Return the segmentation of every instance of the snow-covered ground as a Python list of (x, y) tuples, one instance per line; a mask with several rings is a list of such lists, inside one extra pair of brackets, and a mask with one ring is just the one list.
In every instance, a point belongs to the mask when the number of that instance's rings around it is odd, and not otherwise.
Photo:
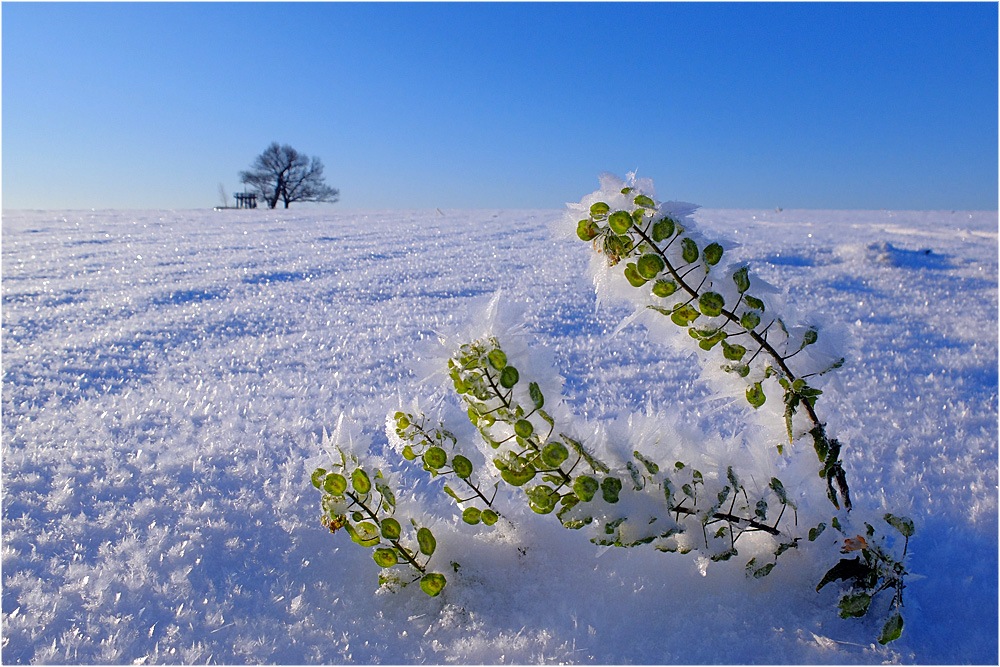
[(446, 498), (417, 498), (441, 514), (437, 540), (465, 559), (442, 595), (431, 600), (413, 586), (396, 593), (377, 592), (378, 569), (369, 551), (322, 527), (310, 472), (325, 460), (320, 437), (347, 413), (380, 448), (385, 414), (423, 391), (410, 364), (436, 332), (464, 326), (497, 289), (524, 308), (525, 324), (565, 378), (566, 404), (592, 421), (671, 404), (713, 426), (712, 398), (691, 361), (634, 325), (609, 336), (629, 311), (622, 306), (598, 307), (587, 272), (589, 244), (559, 239), (550, 230), (563, 211), (291, 211), (4, 212), (2, 230), (3, 350), (2, 659), (3, 663), (447, 663), (553, 662), (642, 663), (996, 663), (998, 658), (997, 507), (997, 213), (961, 212), (698, 211), (695, 216), (705, 236), (738, 242), (758, 275), (787, 289), (787, 303), (849, 330), (852, 353), (839, 373), (840, 391), (822, 397), (831, 433), (845, 442), (845, 463), (858, 511), (908, 513), (918, 527), (909, 549), (904, 636), (886, 648), (875, 644), (881, 618), (840, 620), (833, 586), (814, 591), (829, 562), (816, 563), (793, 551), (763, 580), (746, 579), (742, 562), (716, 563), (702, 574), (696, 557), (634, 549), (601, 549), (547, 517), (511, 510), (516, 526), (490, 532), (457, 524)]

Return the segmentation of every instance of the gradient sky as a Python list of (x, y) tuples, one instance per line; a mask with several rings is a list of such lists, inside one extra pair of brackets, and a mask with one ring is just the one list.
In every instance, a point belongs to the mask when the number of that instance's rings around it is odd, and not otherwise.
[(341, 189), (341, 208), (557, 208), (596, 189), (598, 173), (637, 171), (656, 180), (659, 198), (692, 201), (709, 208), (996, 209), (998, 196), (998, 3), (774, 4), (575, 3), (373, 4), (321, 3), (2, 3), (2, 204), (4, 208), (202, 208), (220, 204), (219, 183), (230, 193), (241, 189), (237, 174), (275, 140), (324, 160), (328, 184)]

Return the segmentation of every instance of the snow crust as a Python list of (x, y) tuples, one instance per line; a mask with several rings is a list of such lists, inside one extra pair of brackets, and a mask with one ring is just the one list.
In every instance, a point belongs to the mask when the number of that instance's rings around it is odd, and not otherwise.
[[(439, 490), (396, 458), (384, 433), (386, 413), (430, 400), (449, 401), (433, 362), (448, 345), (469, 334), (510, 325), (549, 399), (607, 433), (629, 433), (656, 442), (656, 414), (669, 411), (676, 440), (706, 439), (706, 451), (731, 452), (744, 407), (720, 398), (687, 346), (672, 346), (638, 321), (619, 327), (634, 310), (597, 296), (588, 274), (592, 249), (558, 227), (564, 211), (169, 211), (101, 212), (5, 211), (2, 229), (2, 594), (4, 663), (647, 663), (995, 663), (997, 659), (997, 216), (995, 212), (803, 211), (695, 211), (678, 203), (677, 215), (691, 214), (705, 239), (719, 241), (805, 321), (838, 330), (848, 361), (822, 388), (828, 430), (845, 444), (844, 460), (857, 512), (909, 514), (917, 524), (910, 548), (904, 636), (888, 648), (874, 645), (881, 619), (841, 620), (835, 614), (836, 590), (814, 588), (829, 565), (788, 552), (766, 579), (747, 580), (741, 562), (704, 564), (696, 556), (598, 547), (510, 497), (505, 520), (492, 529), (462, 525)], [(318, 524), (318, 496), (308, 476), (329, 457), (324, 440), (367, 451), (403, 490), (401, 502), (432, 524), (442, 557), (460, 564), (441, 597), (429, 599), (413, 586), (396, 593), (379, 590), (371, 553)], [(498, 289), (513, 312), (482, 316)]]

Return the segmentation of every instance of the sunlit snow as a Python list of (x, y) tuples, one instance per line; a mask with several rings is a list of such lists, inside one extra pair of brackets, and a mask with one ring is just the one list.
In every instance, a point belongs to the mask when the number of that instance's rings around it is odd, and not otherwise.
[(845, 443), (844, 459), (857, 508), (909, 514), (918, 527), (910, 546), (905, 635), (887, 648), (875, 644), (881, 618), (841, 620), (836, 615), (837, 590), (814, 588), (829, 565), (789, 553), (766, 579), (747, 579), (741, 562), (704, 564), (692, 555), (597, 547), (549, 517), (520, 512), (514, 527), (492, 531), (460, 525), (448, 500), (420, 486), (443, 550), (464, 559), (442, 596), (431, 600), (413, 586), (396, 593), (378, 590), (378, 569), (369, 552), (321, 526), (310, 471), (324, 462), (323, 433), (348, 428), (404, 480), (417, 478), (385, 448), (384, 416), (425, 392), (426, 352), (442, 333), (466, 330), (497, 290), (522, 313), (525, 327), (562, 376), (566, 408), (599, 424), (625, 413), (669, 408), (724, 438), (740, 426), (703, 381), (698, 365), (677, 346), (661, 345), (635, 324), (611, 335), (632, 310), (598, 302), (587, 272), (589, 245), (552, 232), (563, 211), (293, 211), (4, 212), (2, 232), (3, 350), (2, 657), (3, 663), (556, 663), (752, 663), (997, 662), (997, 213), (957, 212), (697, 211), (701, 233), (738, 247), (756, 274), (782, 289), (788, 306), (846, 334), (849, 358), (822, 399), (830, 431)]

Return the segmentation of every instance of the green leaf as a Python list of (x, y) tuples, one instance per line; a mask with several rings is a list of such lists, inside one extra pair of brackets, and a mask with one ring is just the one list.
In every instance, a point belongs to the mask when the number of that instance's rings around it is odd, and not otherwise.
[(881, 633), (877, 639), (880, 644), (884, 645), (896, 640), (901, 636), (903, 628), (903, 617), (897, 610), (889, 618), (884, 625)]
[(543, 448), (541, 455), (543, 463), (550, 468), (556, 468), (568, 458), (568, 449), (562, 443), (556, 442), (551, 442)]
[(748, 307), (763, 312), (765, 311), (765, 304), (759, 299), (755, 297), (749, 295), (745, 295), (744, 299), (746, 302)]
[(652, 237), (655, 242), (659, 242), (673, 236), (675, 229), (675, 221), (668, 216), (654, 223), (652, 231)]
[(720, 261), (723, 254), (723, 249), (721, 245), (713, 242), (704, 248), (702, 256), (707, 265), (712, 266), (716, 265)]
[(753, 310), (745, 312), (741, 317), (740, 323), (746, 330), (751, 331), (759, 325), (761, 320), (760, 314)]
[(336, 495), (341, 495), (347, 490), (347, 481), (345, 477), (338, 473), (329, 473), (323, 481), (323, 489), (329, 493)]
[(844, 619), (854, 617), (863, 617), (867, 612), (871, 602), (871, 596), (866, 593), (858, 593), (856, 594), (849, 594), (842, 597), (839, 602), (837, 607), (841, 609), (840, 617)]
[(473, 466), (471, 462), (468, 458), (461, 455), (455, 455), (452, 460), (451, 465), (456, 474), (459, 478), (466, 479), (471, 476), (473, 470)]
[(544, 404), (544, 397), (537, 383), (531, 382), (529, 385), (529, 394), (535, 408), (536, 409), (541, 409)]
[(647, 283), (647, 279), (643, 278), (638, 271), (636, 264), (632, 263), (628, 263), (624, 271), (624, 275), (630, 284), (634, 287), (640, 287)]
[(595, 478), (585, 475), (581, 475), (574, 480), (573, 486), (573, 490), (576, 496), (583, 502), (588, 502), (592, 500), (600, 486), (599, 482)]
[(618, 478), (611, 476), (604, 478), (601, 483), (602, 496), (607, 503), (617, 503), (619, 500), (619, 495), (622, 488), (622, 483)]
[(654, 462), (650, 460), (644, 456), (637, 450), (633, 451), (633, 456), (642, 463), (651, 476), (657, 474), (659, 470), (659, 466)]
[(488, 353), (487, 357), (488, 363), (496, 370), (501, 371), (507, 366), (507, 358), (505, 353), (499, 349), (493, 349)]
[(734, 361), (741, 361), (747, 350), (744, 346), (737, 344), (730, 344), (723, 340), (722, 342), (724, 357), (729, 360)]
[(443, 574), (436, 573), (430, 573), (423, 576), (420, 581), (420, 587), (429, 597), (436, 597), (443, 589), (446, 585), (447, 581)]
[(311, 484), (318, 489), (322, 488), (327, 471), (322, 468), (316, 468), (313, 472), (311, 476)]
[(469, 507), (464, 510), (462, 516), (463, 521), (468, 524), (473, 525), (480, 523), (482, 515), (482, 511), (474, 507)]
[(401, 527), (398, 521), (393, 518), (389, 517), (382, 520), (381, 525), (381, 533), (384, 538), (391, 540), (395, 540), (399, 538), (401, 534)]
[(715, 292), (705, 292), (699, 299), (699, 308), (705, 316), (713, 317), (721, 315), (725, 302), (723, 296)]
[(871, 575), (872, 571), (870, 567), (861, 562), (860, 558), (852, 559), (841, 559), (836, 565), (826, 572), (820, 583), (815, 587), (818, 593), (824, 586), (837, 580), (850, 580), (863, 581)]
[(424, 554), (429, 556), (433, 554), (436, 548), (436, 540), (430, 530), (425, 527), (420, 527), (417, 532), (417, 539), (420, 551)]
[(373, 553), (373, 558), (380, 567), (386, 568), (394, 566), (398, 563), (398, 557), (396, 552), (394, 549), (386, 548), (378, 548)]
[(915, 526), (913, 521), (906, 517), (898, 516), (888, 513), (884, 515), (884, 520), (901, 533), (903, 536), (908, 538), (913, 536), (915, 532)]
[(508, 365), (501, 371), (500, 380), (501, 386), (508, 389), (513, 387), (519, 380), (519, 374), (516, 368)]
[(411, 461), (416, 460), (417, 456), (410, 445), (405, 445), (402, 451), (402, 455), (406, 460)]
[(521, 486), (534, 478), (536, 471), (532, 468), (528, 468), (521, 470), (515, 470), (507, 469), (501, 471), (501, 476), (503, 480), (512, 485), (517, 487)]
[(766, 521), (768, 506), (766, 500), (761, 499), (757, 501), (755, 509), (755, 516), (762, 521)]
[(481, 519), (483, 523), (489, 526), (494, 525), (498, 521), (499, 517), (497, 513), (491, 509), (486, 509), (481, 512)]
[(597, 202), (590, 207), (590, 212), (591, 216), (595, 218), (602, 218), (607, 215), (610, 209), (609, 204), (602, 202)]
[(542, 484), (534, 487), (527, 491), (526, 494), (529, 500), (529, 505), (534, 512), (541, 514), (546, 514), (552, 512), (555, 507), (558, 496), (550, 486)]
[(646, 208), (655, 208), (655, 204), (653, 200), (647, 196), (642, 194), (638, 194), (634, 199), (634, 204)]
[(804, 333), (803, 338), (802, 347), (804, 347), (816, 343), (818, 339), (818, 331), (814, 328), (810, 328)]
[(652, 290), (652, 293), (657, 296), (663, 298), (669, 297), (677, 291), (678, 287), (676, 282), (672, 280), (659, 280), (654, 283)]
[(625, 211), (617, 211), (608, 217), (608, 226), (617, 234), (624, 234), (630, 229), (633, 223), (633, 219), (629, 213)]
[(652, 253), (645, 253), (637, 260), (636, 267), (639, 275), (645, 279), (650, 280), (654, 278), (665, 269), (666, 265), (664, 261), (658, 254)]
[(692, 263), (698, 260), (699, 252), (696, 242), (687, 236), (681, 239), (682, 253), (682, 257), (685, 262)]
[(776, 478), (772, 477), (769, 486), (774, 492), (782, 504), (788, 504), (788, 500), (786, 491), (781, 481)]
[(516, 434), (522, 438), (529, 438), (534, 431), (533, 426), (528, 420), (520, 419), (514, 425), (514, 430)]
[(756, 382), (752, 386), (747, 388), (746, 393), (747, 402), (756, 409), (760, 408), (766, 401), (766, 396), (763, 390), (760, 382)]
[(679, 326), (687, 326), (699, 317), (700, 313), (689, 304), (680, 304), (671, 311), (670, 317), (672, 322)]
[(744, 293), (750, 288), (750, 283), (748, 273), (748, 267), (744, 266), (733, 273), (732, 277), (737, 287), (740, 294)]
[(577, 232), (577, 236), (584, 241), (591, 241), (597, 236), (597, 232), (592, 221), (588, 219), (578, 221)]
[(814, 541), (825, 531), (826, 525), (823, 521), (815, 527), (809, 529), (808, 534), (808, 539), (810, 542)]
[(352, 473), (351, 482), (354, 489), (359, 493), (363, 495), (368, 493), (371, 489), (371, 482), (367, 474), (364, 469), (358, 468)]
[(447, 462), (447, 454), (441, 447), (434, 446), (427, 449), (422, 456), (424, 464), (430, 469), (435, 470), (442, 468)]
[(758, 579), (762, 578), (768, 575), (776, 564), (773, 562), (758, 567), (756, 563), (756, 558), (752, 558), (746, 565), (746, 570), (748, 575)]
[(375, 546), (380, 543), (380, 532), (379, 528), (375, 523), (368, 521), (363, 521), (352, 527), (347, 524), (344, 528), (350, 528), (348, 532), (351, 536), (353, 541), (362, 546), (367, 547)]

